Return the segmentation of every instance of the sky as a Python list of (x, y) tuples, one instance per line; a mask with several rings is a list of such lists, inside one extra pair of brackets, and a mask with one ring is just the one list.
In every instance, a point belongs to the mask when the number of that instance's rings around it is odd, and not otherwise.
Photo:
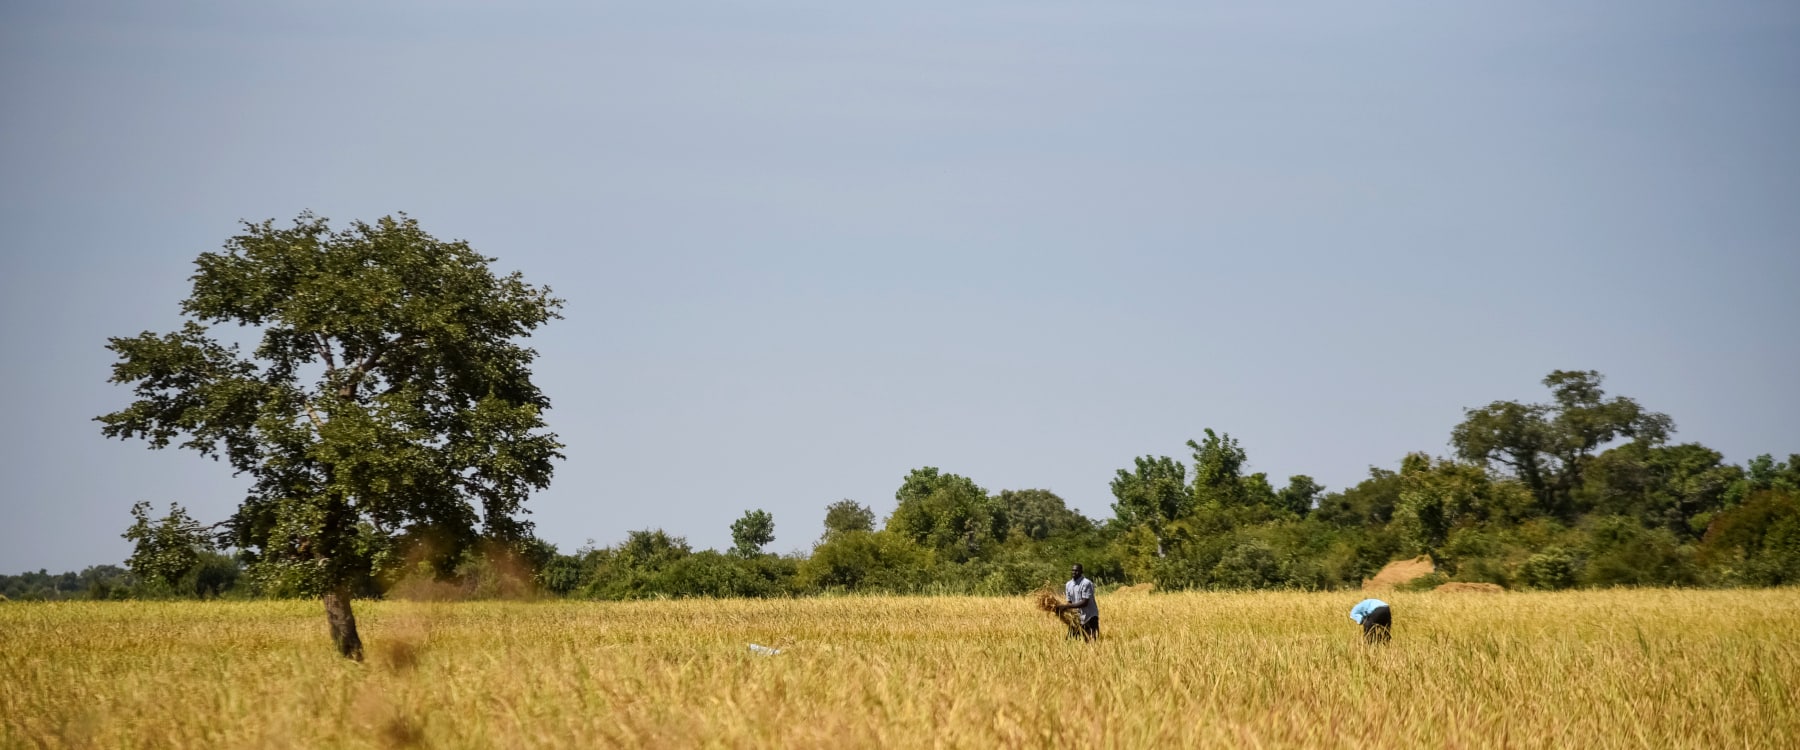
[(1674, 417), (1678, 440), (1702, 442), (1735, 461), (1800, 452), (1800, 296), (1800, 7), (1790, 2), (1318, 3), (1090, 2), (120, 3), (12, 0), (0, 6), (0, 369), (0, 573), (122, 562), (131, 504), (179, 502), (207, 523), (230, 515), (249, 481), (192, 452), (104, 439), (92, 417), (126, 406), (130, 390), (109, 384), (107, 337), (175, 329), (196, 255), (218, 249), (243, 220), (288, 220), (308, 209), (341, 223), (406, 211), (438, 238), (462, 239), (566, 300), (565, 316), (529, 340), (565, 453), (552, 486), (529, 501), (539, 535), (566, 551), (660, 527), (700, 548), (729, 546), (729, 523), (752, 507), (774, 514), (777, 552), (810, 549), (829, 503), (850, 497), (886, 516), (903, 476), (924, 465), (968, 476), (987, 489), (1049, 488), (1092, 517), (1110, 516), (1109, 480), (1137, 455), (1189, 456), (1184, 443), (1209, 427), (1232, 434), (1276, 484), (1303, 472), (1338, 490), (1416, 450), (1442, 454), (1463, 409), (1502, 399), (1548, 400), (1539, 380), (1553, 369), (1599, 369), (1609, 390)]

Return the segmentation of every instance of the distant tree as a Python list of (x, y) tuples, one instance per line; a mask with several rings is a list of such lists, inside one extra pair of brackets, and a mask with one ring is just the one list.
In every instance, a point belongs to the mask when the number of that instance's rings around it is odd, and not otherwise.
[(1400, 490), (1392, 524), (1400, 534), (1409, 554), (1429, 553), (1435, 556), (1447, 540), (1452, 527), (1466, 520), (1479, 520), (1486, 514), (1490, 483), (1487, 473), (1478, 465), (1442, 460), (1435, 462), (1425, 453), (1412, 453), (1402, 461)]
[(1701, 560), (1713, 566), (1717, 577), (1729, 584), (1768, 585), (1789, 585), (1800, 583), (1800, 493), (1783, 489), (1758, 490), (1740, 503), (1719, 514), (1707, 530), (1699, 549)]
[(202, 553), (196, 565), (183, 578), (180, 585), (184, 594), (189, 593), (203, 598), (221, 596), (235, 587), (241, 577), (242, 569), (238, 560), (231, 556), (217, 552), (209, 551)]
[(1281, 565), (1272, 548), (1264, 542), (1252, 539), (1238, 542), (1226, 550), (1211, 573), (1212, 584), (1218, 588), (1239, 590), (1271, 588), (1280, 585), (1283, 581)]
[(1551, 547), (1529, 557), (1520, 565), (1516, 578), (1530, 588), (1549, 590), (1556, 590), (1570, 588), (1577, 582), (1578, 568), (1578, 560), (1566, 550), (1559, 547)]
[(81, 588), (88, 598), (99, 600), (122, 598), (128, 593), (133, 575), (127, 569), (114, 565), (100, 565), (86, 567), (78, 576)]
[(1326, 489), (1311, 477), (1306, 475), (1295, 475), (1290, 477), (1287, 485), (1278, 493), (1277, 502), (1280, 507), (1297, 515), (1307, 515)]
[(1193, 507), (1193, 495), (1187, 484), (1186, 470), (1182, 463), (1165, 456), (1157, 457), (1144, 456), (1134, 459), (1134, 468), (1118, 470), (1110, 486), (1115, 502), (1112, 506), (1116, 520), (1126, 528), (1141, 527), (1147, 529), (1154, 539), (1157, 558), (1168, 552), (1164, 532), (1166, 525), (1189, 514)]
[(1193, 450), (1194, 470), (1192, 493), (1195, 504), (1226, 508), (1245, 505), (1250, 500), (1244, 484), (1243, 469), (1247, 462), (1247, 455), (1238, 442), (1227, 433), (1216, 433), (1209, 428), (1204, 430), (1206, 437), (1198, 442), (1191, 440), (1186, 444)]
[(1736, 505), (1754, 493), (1773, 490), (1800, 495), (1800, 454), (1791, 454), (1786, 461), (1776, 461), (1771, 454), (1762, 454), (1748, 461), (1744, 468), (1744, 476), (1728, 490), (1726, 500), (1728, 505)]
[(1646, 526), (1662, 527), (1686, 540), (1698, 539), (1714, 515), (1727, 506), (1729, 493), (1746, 476), (1742, 468), (1725, 463), (1721, 454), (1696, 443), (1654, 446), (1634, 442), (1606, 451), (1590, 463), (1577, 502), (1586, 512), (1633, 517)]
[(584, 550), (582, 554), (571, 555), (555, 554), (540, 567), (536, 575), (537, 583), (545, 590), (560, 596), (567, 596), (579, 588), (591, 572), (591, 567), (587, 559), (592, 550)]
[(1451, 442), (1461, 459), (1505, 466), (1538, 495), (1545, 509), (1566, 518), (1574, 513), (1572, 497), (1597, 449), (1623, 436), (1651, 446), (1662, 443), (1674, 429), (1672, 421), (1664, 414), (1648, 411), (1632, 399), (1624, 397), (1604, 398), (1603, 377), (1596, 371), (1552, 371), (1542, 382), (1552, 391), (1553, 404), (1528, 404), (1499, 400), (1483, 408), (1466, 410), (1464, 420), (1452, 431)]
[(156, 583), (173, 590), (185, 575), (199, 564), (202, 555), (213, 549), (207, 529), (197, 522), (178, 503), (171, 503), (169, 513), (158, 521), (150, 518), (150, 502), (138, 502), (130, 509), (134, 522), (121, 536), (134, 544), (134, 550), (127, 562), (128, 569), (141, 580)]
[(1241, 490), (1240, 495), (1240, 500), (1245, 506), (1284, 509), (1279, 494), (1272, 485), (1265, 472), (1257, 472), (1242, 477), (1240, 481)]
[(629, 532), (626, 540), (616, 549), (616, 558), (623, 566), (640, 570), (657, 570), (691, 554), (692, 550), (684, 537), (672, 536), (661, 529), (648, 529)]
[(985, 490), (966, 477), (941, 473), (936, 467), (925, 467), (911, 472), (896, 493), (897, 507), (886, 523), (887, 530), (933, 550), (954, 561), (962, 561), (977, 556), (988, 542), (994, 539), (997, 518), (992, 500)]
[(770, 514), (759, 509), (752, 511), (748, 511), (738, 520), (732, 523), (731, 530), (734, 543), (733, 552), (742, 557), (750, 557), (760, 554), (763, 547), (774, 541), (774, 522)]
[(999, 536), (1017, 535), (1028, 539), (1039, 540), (1092, 526), (1091, 521), (1067, 507), (1065, 501), (1054, 493), (1043, 489), (1020, 490), (1003, 490), (995, 499), (1000, 521)]
[(814, 549), (811, 557), (799, 565), (798, 576), (801, 585), (813, 589), (839, 588), (853, 590), (903, 592), (913, 589), (930, 576), (935, 560), (931, 551), (900, 534), (890, 531), (869, 532), (847, 531), (835, 535)]
[(1698, 580), (1691, 562), (1692, 548), (1683, 546), (1668, 528), (1646, 528), (1636, 519), (1614, 515), (1590, 522), (1586, 547), (1587, 558), (1581, 570), (1580, 580), (1583, 585), (1597, 587), (1690, 585)]
[(848, 499), (844, 499), (827, 506), (824, 522), (825, 532), (824, 537), (828, 538), (835, 534), (853, 531), (872, 531), (874, 527), (874, 512), (868, 508)]
[(792, 562), (773, 556), (750, 558), (704, 550), (675, 562), (659, 579), (656, 593), (673, 597), (762, 597), (779, 593), (791, 575)]
[(1370, 466), (1369, 477), (1356, 485), (1339, 492), (1330, 493), (1319, 500), (1314, 517), (1323, 521), (1343, 526), (1361, 526), (1386, 524), (1390, 521), (1398, 504), (1401, 481), (1398, 472)]
[[(254, 481), (248, 496), (230, 522), (232, 545), (248, 552), (256, 569), (321, 596), (334, 644), (342, 655), (360, 660), (363, 651), (351, 606), (352, 583), (369, 570), (371, 551), (412, 530), (428, 528), (461, 551), (479, 536), (501, 541), (524, 540), (530, 524), (514, 518), (530, 491), (547, 487), (560, 446), (541, 420), (549, 401), (531, 380), (532, 351), (516, 342), (557, 315), (561, 302), (517, 275), (495, 276), (486, 258), (462, 242), (439, 241), (403, 214), (333, 232), (325, 219), (302, 213), (290, 228), (251, 222), (220, 251), (200, 254), (191, 293), (181, 306), (189, 321), (176, 333), (111, 338), (108, 347), (118, 355), (111, 382), (135, 386), (136, 402), (99, 418), (108, 437), (145, 439), (156, 449), (182, 438), (182, 446), (225, 461)], [(209, 329), (215, 323), (261, 336), (250, 353), (220, 342)]]

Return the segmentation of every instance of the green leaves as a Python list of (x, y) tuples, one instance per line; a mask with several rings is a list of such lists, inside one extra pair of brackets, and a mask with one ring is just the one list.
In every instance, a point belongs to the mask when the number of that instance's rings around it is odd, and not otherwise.
[(1453, 429), (1451, 439), (1458, 456), (1466, 460), (1504, 465), (1537, 494), (1545, 507), (1564, 518), (1573, 514), (1572, 493), (1581, 485), (1583, 473), (1595, 450), (1623, 436), (1647, 445), (1662, 444), (1674, 430), (1673, 421), (1666, 415), (1646, 410), (1630, 398), (1616, 397), (1607, 401), (1600, 386), (1604, 378), (1596, 371), (1558, 371), (1549, 374), (1542, 383), (1553, 391), (1554, 404), (1526, 404), (1510, 401), (1497, 401), (1480, 409), (1465, 410), (1465, 420)]
[(201, 562), (202, 554), (213, 549), (206, 530), (178, 504), (171, 503), (169, 514), (156, 522), (149, 518), (150, 502), (137, 502), (130, 511), (135, 522), (120, 536), (134, 543), (134, 550), (127, 562), (128, 569), (142, 581), (158, 584), (165, 588), (172, 588)]
[(896, 494), (898, 505), (885, 526), (888, 531), (935, 550), (952, 560), (961, 561), (975, 556), (995, 538), (997, 516), (993, 501), (985, 490), (968, 478), (953, 474), (942, 474), (933, 466), (911, 471)]
[(753, 557), (761, 553), (763, 547), (774, 541), (774, 522), (771, 514), (759, 509), (747, 512), (741, 518), (731, 524), (731, 531), (734, 544), (733, 552), (741, 557)]
[(1188, 515), (1192, 508), (1192, 495), (1187, 485), (1186, 470), (1182, 463), (1165, 456), (1157, 457), (1144, 456), (1134, 459), (1134, 466), (1131, 470), (1119, 469), (1110, 486), (1116, 501), (1112, 506), (1115, 516), (1122, 523), (1129, 525), (1147, 524), (1154, 526)]
[(824, 521), (825, 531), (823, 536), (828, 539), (834, 534), (852, 531), (872, 531), (874, 526), (874, 514), (872, 510), (849, 499), (844, 499), (828, 506)]
[(1242, 470), (1247, 462), (1247, 454), (1229, 434), (1219, 434), (1208, 428), (1204, 430), (1206, 437), (1200, 442), (1190, 440), (1187, 444), (1193, 452), (1195, 474), (1192, 490), (1196, 505), (1231, 507), (1247, 504), (1248, 498), (1242, 480)]
[[(368, 534), (394, 537), (413, 527), (466, 546), (476, 534), (517, 540), (530, 528), (516, 517), (530, 491), (548, 486), (561, 446), (543, 427), (548, 400), (530, 380), (534, 352), (516, 341), (558, 315), (561, 302), (516, 274), (496, 276), (491, 261), (460, 241), (439, 241), (404, 214), (333, 231), (326, 219), (307, 213), (285, 228), (271, 222), (249, 223), (219, 251), (200, 254), (183, 311), (190, 319), (178, 333), (112, 339), (114, 382), (133, 386), (136, 400), (122, 410), (98, 418), (108, 437), (141, 438), (160, 449), (183, 437), (182, 447), (227, 459), (256, 482), (232, 523), (232, 540), (286, 576), (306, 569), (333, 587), (367, 569)], [(250, 355), (216, 341), (208, 325), (244, 326), (260, 339)]]

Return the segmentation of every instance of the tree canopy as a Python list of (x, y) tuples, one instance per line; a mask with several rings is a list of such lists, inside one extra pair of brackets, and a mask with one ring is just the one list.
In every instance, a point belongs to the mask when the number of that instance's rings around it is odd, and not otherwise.
[(289, 226), (251, 222), (221, 250), (199, 255), (190, 293), (180, 306), (187, 321), (177, 332), (112, 338), (113, 382), (133, 387), (136, 400), (122, 410), (98, 417), (108, 437), (144, 439), (157, 449), (174, 443), (224, 461), (252, 484), (229, 526), (228, 541), (251, 556), (253, 575), (324, 597), (334, 639), (343, 654), (360, 659), (361, 647), (348, 601), (353, 587), (429, 541), (440, 556), (454, 557), (481, 536), (506, 542), (526, 539), (531, 525), (518, 517), (529, 492), (548, 486), (561, 446), (542, 421), (550, 402), (530, 379), (535, 352), (518, 342), (557, 316), (561, 301), (515, 274), (496, 275), (488, 258), (461, 241), (439, 241), (404, 214), (333, 230), (325, 218), (303, 213)]

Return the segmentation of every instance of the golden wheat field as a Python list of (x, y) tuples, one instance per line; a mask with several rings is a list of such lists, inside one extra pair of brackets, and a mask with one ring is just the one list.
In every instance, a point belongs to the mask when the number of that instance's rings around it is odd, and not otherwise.
[[(1366, 647), (1346, 614), (1356, 593), (1101, 595), (1102, 642), (1067, 642), (1059, 625), (1027, 599), (858, 597), (763, 601), (358, 603), (369, 659), (361, 665), (333, 656), (317, 602), (0, 604), (0, 744), (6, 747), (433, 748), (635, 747), (1608, 747), (1793, 748), (1800, 742), (1800, 591), (1628, 591), (1538, 594), (1394, 594), (1395, 640), (1386, 647)], [(754, 655), (749, 642), (780, 647), (779, 656)]]

